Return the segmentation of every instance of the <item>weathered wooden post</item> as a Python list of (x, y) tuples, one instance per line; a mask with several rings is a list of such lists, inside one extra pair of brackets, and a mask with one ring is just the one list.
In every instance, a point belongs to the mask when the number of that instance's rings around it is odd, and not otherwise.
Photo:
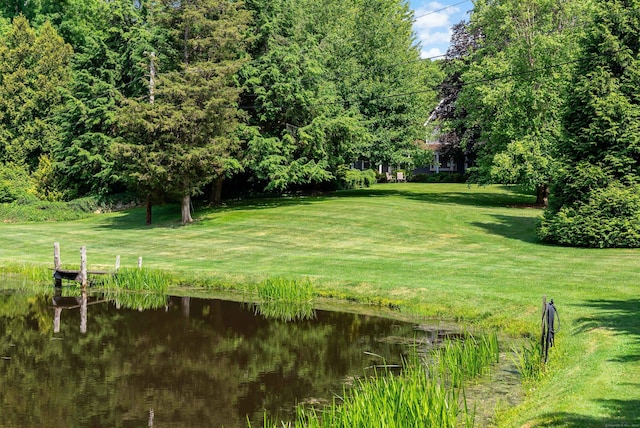
[(80, 273), (81, 279), (80, 277), (82, 288), (86, 288), (88, 282), (87, 279), (87, 262), (86, 247), (82, 245), (81, 250), (81, 262)]
[(54, 242), (54, 269), (57, 270), (59, 269), (61, 264), (60, 259), (60, 245), (58, 242)]
[(142, 257), (139, 257), (138, 260), (138, 268), (141, 269), (142, 267)]
[(58, 242), (54, 242), (54, 285), (57, 289), (58, 288), (62, 286), (62, 280), (63, 279), (58, 276), (58, 269), (59, 271), (61, 265), (60, 252), (60, 245)]
[(118, 255), (116, 256), (115, 269), (115, 273), (117, 273), (119, 269), (120, 265), (120, 255)]

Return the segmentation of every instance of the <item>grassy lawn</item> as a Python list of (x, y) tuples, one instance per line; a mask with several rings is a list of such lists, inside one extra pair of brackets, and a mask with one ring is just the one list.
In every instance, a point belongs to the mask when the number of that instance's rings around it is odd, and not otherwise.
[(528, 391), (527, 399), (515, 409), (500, 409), (498, 424), (509, 427), (573, 427), (640, 426), (640, 295), (640, 250), (604, 250), (549, 247), (535, 241), (535, 224), (542, 211), (523, 207), (534, 199), (502, 187), (470, 187), (458, 184), (394, 183), (324, 196), (245, 201), (195, 213), (196, 224), (181, 227), (178, 207), (164, 207), (155, 211), (155, 225), (144, 225), (144, 209), (108, 214), (70, 222), (1, 224), (0, 264), (17, 263), (52, 265), (54, 241), (60, 242), (63, 265), (71, 268), (79, 265), (79, 247), (86, 244), (90, 268), (100, 268), (114, 264), (116, 254), (121, 256), (123, 266), (135, 266), (140, 255), (147, 267), (176, 270), (192, 278), (211, 278), (239, 286), (274, 276), (309, 277), (323, 294), (355, 298), (376, 303), (398, 305), (402, 311), (430, 317), (444, 317), (514, 335), (539, 334), (541, 297), (553, 298), (561, 316), (561, 329), (551, 353), (548, 374)]

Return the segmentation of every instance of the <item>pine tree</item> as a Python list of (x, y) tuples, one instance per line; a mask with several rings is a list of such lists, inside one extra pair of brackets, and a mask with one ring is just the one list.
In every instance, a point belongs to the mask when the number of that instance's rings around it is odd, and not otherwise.
[(182, 202), (182, 223), (191, 223), (191, 197), (201, 191), (203, 186), (241, 168), (236, 154), (238, 143), (236, 131), (240, 118), (237, 102), (240, 90), (232, 79), (246, 59), (246, 31), (250, 16), (239, 2), (224, 0), (162, 0), (150, 9), (151, 18), (160, 33), (157, 39), (158, 79), (155, 101), (152, 105), (146, 100), (131, 102), (121, 112), (120, 123), (125, 141), (116, 148), (125, 172), (136, 179), (148, 191), (161, 191), (180, 198)]

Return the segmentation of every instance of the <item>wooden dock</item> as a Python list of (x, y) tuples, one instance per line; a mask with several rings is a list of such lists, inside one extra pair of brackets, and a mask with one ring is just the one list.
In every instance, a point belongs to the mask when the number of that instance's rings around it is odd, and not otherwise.
[[(60, 246), (58, 242), (54, 242), (54, 260), (53, 277), (55, 287), (62, 287), (62, 279), (79, 282), (85, 288), (89, 283), (89, 275), (115, 275), (120, 267), (120, 255), (116, 256), (115, 271), (87, 270), (87, 264), (86, 247), (81, 247), (81, 254), (80, 269), (64, 269), (61, 267)], [(138, 268), (142, 268), (142, 258), (138, 257)]]
[[(68, 270), (59, 268), (54, 270), (53, 276), (56, 287), (62, 287), (62, 279), (84, 283), (83, 278), (83, 274), (81, 270)], [(102, 271), (86, 271), (87, 278), (89, 275), (107, 275), (114, 274), (114, 272)], [(86, 282), (88, 283), (88, 277)]]

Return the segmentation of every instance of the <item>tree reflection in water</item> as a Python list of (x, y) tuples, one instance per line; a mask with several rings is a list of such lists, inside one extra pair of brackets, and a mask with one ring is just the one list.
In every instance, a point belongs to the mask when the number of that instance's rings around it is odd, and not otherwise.
[(341, 395), (345, 379), (365, 374), (365, 368), (380, 363), (380, 359), (364, 352), (382, 355), (388, 363), (398, 362), (406, 348), (398, 342), (411, 342), (416, 336), (414, 325), (372, 316), (315, 310), (311, 317), (298, 317), (294, 323), (258, 315), (252, 305), (221, 300), (132, 294), (104, 295), (80, 294), (76, 289), (56, 295), (0, 293), (0, 398), (3, 427), (63, 426), (68, 427), (106, 426), (133, 426), (246, 427), (248, 418), (253, 426), (261, 426), (265, 410), (274, 419), (293, 419), (296, 403), (330, 401), (335, 394)]

